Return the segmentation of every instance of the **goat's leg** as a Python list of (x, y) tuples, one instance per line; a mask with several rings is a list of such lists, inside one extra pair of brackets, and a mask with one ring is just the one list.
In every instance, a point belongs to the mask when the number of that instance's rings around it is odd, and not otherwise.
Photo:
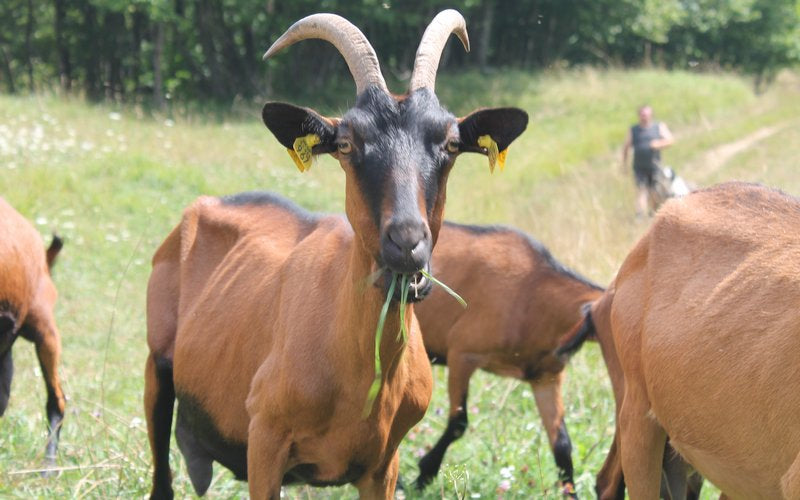
[(625, 484), (623, 476), (622, 467), (621, 456), (619, 452), (619, 442), (620, 434), (618, 425), (617, 425), (613, 440), (603, 465), (600, 471), (596, 477), (595, 491), (599, 500), (625, 500)]
[(28, 317), (20, 331), (21, 335), (35, 344), (37, 355), (44, 380), (47, 394), (46, 411), (48, 426), (48, 438), (45, 453), (45, 466), (50, 467), (55, 465), (59, 437), (65, 410), (65, 398), (62, 390), (58, 372), (58, 367), (61, 350), (60, 335), (49, 308), (36, 304), (29, 312)]
[(464, 433), (468, 425), (467, 412), (467, 396), (470, 379), (477, 367), (475, 363), (467, 359), (465, 355), (447, 353), (448, 365), (448, 389), (450, 405), (449, 418), (447, 428), (436, 444), (419, 462), (420, 475), (416, 481), (416, 487), (420, 490), (425, 488), (438, 473), (445, 453), (450, 444), (461, 437)]
[(249, 491), (251, 500), (279, 500), (283, 477), (286, 471), (291, 443), (286, 433), (275, 430), (274, 425), (261, 413), (257, 413), (251, 416), (248, 429), (247, 468)]
[(14, 369), (11, 345), (9, 346), (5, 352), (0, 355), (0, 417), (3, 416), (7, 408), (10, 397), (11, 381), (12, 383)]
[(560, 480), (564, 488), (564, 494), (570, 497), (576, 498), (574, 486), (573, 465), (571, 456), (572, 446), (564, 420), (564, 409), (561, 391), (564, 375), (563, 371), (558, 374), (541, 382), (531, 384), (539, 413), (548, 436), (548, 440), (560, 473)]
[(393, 500), (395, 489), (398, 477), (399, 463), (399, 454), (396, 450), (392, 457), (386, 465), (373, 472), (366, 475), (355, 484), (358, 490), (360, 499), (365, 500)]
[(688, 497), (688, 478), (690, 470), (689, 466), (679, 454), (669, 445), (669, 441), (667, 441), (664, 451), (661, 490), (661, 498), (668, 500), (686, 500)]
[(619, 418), (620, 424), (622, 465), (630, 498), (640, 500), (657, 499), (660, 491), (662, 466), (666, 437), (666, 433), (650, 415), (650, 406), (643, 382), (626, 377), (625, 392)]
[(686, 500), (699, 500), (704, 480), (703, 476), (699, 473), (695, 471), (690, 473), (687, 482), (687, 487)]
[(153, 459), (153, 484), (151, 492), (151, 499), (173, 499), (172, 476), (169, 463), (169, 449), (175, 398), (171, 360), (157, 357), (152, 352), (147, 358), (145, 370), (145, 387), (144, 402), (149, 442)]

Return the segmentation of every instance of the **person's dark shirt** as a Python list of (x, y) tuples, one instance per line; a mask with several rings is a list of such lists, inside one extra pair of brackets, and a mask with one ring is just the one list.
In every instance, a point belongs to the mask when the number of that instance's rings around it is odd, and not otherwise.
[(643, 127), (638, 124), (631, 127), (631, 131), (633, 154), (633, 168), (636, 170), (647, 170), (655, 168), (660, 163), (660, 151), (651, 147), (651, 141), (661, 138), (660, 129), (660, 124), (654, 121), (649, 127)]

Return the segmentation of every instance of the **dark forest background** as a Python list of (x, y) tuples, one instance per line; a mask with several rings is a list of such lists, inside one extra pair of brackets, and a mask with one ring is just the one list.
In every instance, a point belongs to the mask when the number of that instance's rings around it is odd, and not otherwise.
[(271, 94), (293, 95), (323, 93), (352, 84), (341, 58), (324, 42), (308, 41), (265, 63), (260, 58), (268, 46), (297, 19), (314, 12), (336, 12), (360, 27), (374, 45), (391, 88), (400, 92), (409, 76), (417, 44), (426, 25), (439, 10), (454, 6), (467, 17), (473, 52), (466, 55), (456, 43), (450, 43), (441, 63), (448, 70), (474, 69), (488, 72), (509, 67), (536, 70), (580, 65), (626, 67), (656, 66), (669, 69), (734, 70), (754, 75), (757, 87), (768, 81), (777, 69), (800, 61), (800, 0), (468, 0), (458, 5), (437, 0), (382, 1), (378, 0), (290, 0), (1, 0), (0, 5), (0, 89), (9, 93), (52, 90), (81, 95), (93, 101), (106, 100), (161, 106), (170, 100), (229, 102)]

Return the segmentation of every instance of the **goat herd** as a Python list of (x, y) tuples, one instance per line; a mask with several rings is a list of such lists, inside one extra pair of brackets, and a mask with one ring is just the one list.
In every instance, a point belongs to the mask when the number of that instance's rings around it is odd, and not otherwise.
[[(449, 34), (455, 33), (468, 51), (465, 20), (449, 9), (437, 15), (423, 33), (407, 94), (390, 95), (373, 49), (360, 30), (338, 15), (316, 14), (296, 22), (266, 53), (265, 58), (302, 39), (317, 38), (331, 42), (343, 56), (356, 82), (356, 104), (340, 118), (325, 117), (310, 109), (277, 102), (264, 105), (262, 120), (303, 171), (314, 155), (329, 153), (339, 161), (346, 177), (345, 217), (311, 214), (279, 196), (254, 192), (219, 198), (199, 197), (156, 252), (147, 292), (147, 344), (144, 405), (154, 468), (152, 498), (173, 498), (169, 451), (175, 400), (177, 404), (175, 436), (197, 494), (207, 492), (215, 460), (249, 483), (251, 499), (279, 499), (282, 484), (304, 483), (316, 486), (354, 484), (362, 498), (393, 498), (398, 476), (398, 445), (428, 408), (432, 387), (430, 361), (448, 365), (449, 422), (442, 438), (422, 460), (416, 486), (423, 489), (437, 473), (448, 445), (466, 431), (468, 381), (477, 368), (530, 382), (561, 476), (564, 494), (575, 497), (570, 444), (560, 389), (566, 360), (588, 339), (598, 340), (612, 383), (617, 411), (617, 433), (597, 482), (598, 497), (639, 499), (696, 497), (704, 476), (731, 498), (800, 499), (800, 203), (792, 197), (763, 187), (736, 183), (717, 186), (665, 203), (606, 291), (560, 265), (541, 245), (514, 229), (443, 224), (446, 182), (459, 152), (480, 152), (502, 166), (508, 145), (527, 128), (528, 114), (517, 108), (481, 109), (459, 119), (440, 106), (433, 89), (439, 60)], [(62, 244), (57, 238), (46, 252), (34, 228), (0, 199), (0, 415), (7, 406), (13, 369), (10, 347), (19, 334), (35, 343), (47, 389), (48, 462), (53, 463), (65, 404), (57, 372), (61, 341), (52, 314), (56, 292), (48, 273)], [(430, 271), (468, 298), (465, 310), (433, 284)], [(375, 336), (380, 321), (385, 331), (408, 334)], [(395, 289), (397, 279), (410, 284), (406, 290)]]

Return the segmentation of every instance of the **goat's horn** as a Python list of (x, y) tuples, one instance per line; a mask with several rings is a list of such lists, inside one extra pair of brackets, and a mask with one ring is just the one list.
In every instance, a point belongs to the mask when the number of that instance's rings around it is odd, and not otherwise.
[(329, 42), (335, 46), (344, 58), (356, 83), (357, 95), (373, 84), (388, 93), (385, 81), (381, 73), (378, 58), (373, 48), (362, 32), (350, 22), (338, 15), (322, 13), (308, 16), (296, 22), (277, 40), (272, 45), (263, 56), (264, 61), (284, 48), (301, 40), (313, 38), (321, 39)]
[(462, 43), (466, 51), (470, 50), (469, 41), (464, 18), (460, 13), (451, 9), (440, 12), (431, 22), (424, 33), (417, 51), (409, 88), (410, 93), (419, 88), (428, 88), (434, 90), (437, 71), (443, 49), (451, 33), (455, 33)]

